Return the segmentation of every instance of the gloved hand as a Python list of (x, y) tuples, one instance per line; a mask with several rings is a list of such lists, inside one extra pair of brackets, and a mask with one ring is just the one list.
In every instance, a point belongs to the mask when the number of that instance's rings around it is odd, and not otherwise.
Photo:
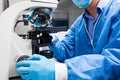
[(52, 36), (52, 43), (55, 44), (56, 44), (57, 40), (58, 42), (59, 40), (55, 33), (51, 33), (50, 35)]
[(16, 64), (17, 70), (17, 71), (20, 75), (23, 80), (55, 80), (55, 64), (50, 60), (43, 56), (39, 55), (34, 55), (29, 58), (28, 59), (28, 60), (21, 61)]

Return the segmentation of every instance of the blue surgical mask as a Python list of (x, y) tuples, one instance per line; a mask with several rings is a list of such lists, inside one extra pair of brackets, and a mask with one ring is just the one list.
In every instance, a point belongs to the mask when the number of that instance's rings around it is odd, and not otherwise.
[(92, 1), (93, 0), (72, 0), (72, 1), (77, 7), (82, 8), (87, 8), (90, 4)]

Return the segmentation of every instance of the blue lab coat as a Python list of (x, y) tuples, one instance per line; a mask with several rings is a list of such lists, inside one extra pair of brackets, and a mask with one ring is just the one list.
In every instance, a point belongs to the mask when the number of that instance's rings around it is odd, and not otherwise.
[(99, 18), (98, 17), (98, 21), (96, 21), (95, 26), (93, 33), (93, 37), (91, 38), (90, 39), (89, 34), (86, 28), (86, 24), (84, 18), (83, 19), (83, 14), (79, 17), (77, 19), (71, 27), (67, 34), (66, 34), (64, 39), (62, 41), (58, 41), (58, 40), (52, 42), (55, 44), (55, 47), (51, 47), (50, 49), (54, 52), (54, 56), (57, 60), (62, 61), (67, 65), (68, 71), (68, 80), (116, 80), (120, 79), (120, 0), (110, 0), (108, 4), (103, 8)]

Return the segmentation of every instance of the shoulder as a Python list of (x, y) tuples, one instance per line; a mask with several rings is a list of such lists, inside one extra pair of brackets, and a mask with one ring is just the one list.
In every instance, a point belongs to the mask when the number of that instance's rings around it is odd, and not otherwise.
[(78, 24), (82, 23), (83, 19), (83, 14), (81, 14), (74, 22), (72, 25), (72, 26), (75, 25), (80, 25)]
[(71, 31), (75, 32), (76, 28), (77, 30), (78, 28), (83, 22), (82, 23), (83, 19), (83, 14), (81, 14), (73, 23), (70, 28)]
[(111, 7), (115, 7), (113, 8), (118, 9), (120, 10), (120, 0), (113, 0), (113, 4), (112, 2)]
[(110, 3), (111, 1), (107, 4), (109, 4), (106, 8), (108, 9), (104, 9), (105, 15), (106, 16), (108, 17), (106, 18), (113, 18), (117, 16), (117, 18), (120, 13), (120, 0), (113, 0), (112, 3)]

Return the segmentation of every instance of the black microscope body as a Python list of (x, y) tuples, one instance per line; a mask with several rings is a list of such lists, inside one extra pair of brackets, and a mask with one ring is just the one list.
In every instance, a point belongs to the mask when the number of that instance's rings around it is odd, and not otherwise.
[[(61, 31), (66, 31), (68, 28), (62, 25), (63, 26), (59, 26), (59, 24), (57, 26), (56, 21), (57, 23), (59, 22), (53, 19), (51, 21), (51, 13), (52, 9), (51, 8), (41, 7), (43, 8), (38, 8), (34, 10), (32, 14), (30, 16), (28, 15), (23, 15), (24, 17), (22, 18), (25, 19), (27, 17), (30, 19), (28, 20), (24, 20), (24, 25), (25, 24), (28, 25), (28, 22), (31, 22), (33, 25), (31, 30), (29, 31), (28, 32), (27, 39), (31, 39), (32, 41), (31, 40), (32, 48), (32, 54), (39, 54), (44, 56), (48, 58), (52, 58), (53, 56), (53, 52), (49, 50), (40, 50), (41, 47), (50, 46), (54, 46), (52, 43), (52, 35), (51, 37), (50, 33), (55, 33)], [(67, 24), (69, 23), (65, 23), (65, 25)], [(59, 21), (60, 25), (61, 23)]]

